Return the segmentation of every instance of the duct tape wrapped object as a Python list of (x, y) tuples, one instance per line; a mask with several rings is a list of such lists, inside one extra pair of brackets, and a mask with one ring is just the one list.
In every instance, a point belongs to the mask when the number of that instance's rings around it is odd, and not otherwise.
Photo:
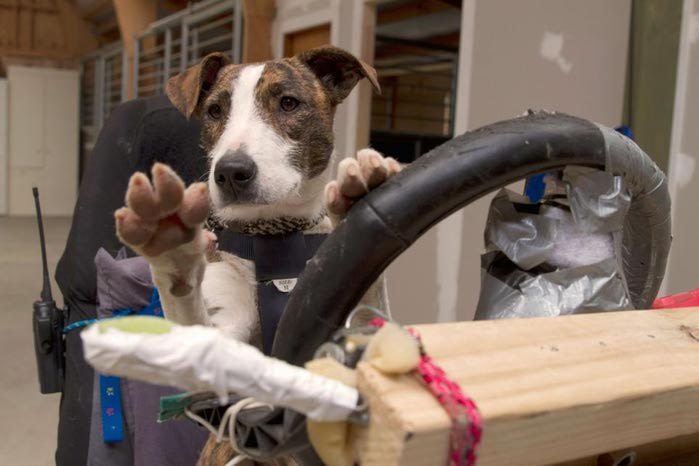
[(546, 188), (541, 203), (532, 203), (526, 198), (506, 189), (501, 190), (491, 203), (485, 234), (486, 253), (482, 257), (482, 284), (476, 319), (490, 319), (563, 315), (590, 312), (628, 310), (634, 308), (623, 265), (624, 235), (631, 205), (632, 191), (624, 177), (609, 172), (587, 167), (570, 166), (545, 176)]
[(216, 394), (221, 403), (227, 403), (231, 393), (254, 398), (263, 403), (291, 408), (304, 414), (311, 419), (322, 421), (346, 420), (357, 408), (359, 397), (357, 390), (328, 378), (315, 375), (303, 369), (264, 355), (255, 347), (229, 338), (217, 329), (203, 326), (180, 326), (161, 319), (143, 316), (136, 316), (100, 322), (85, 329), (81, 334), (86, 362), (104, 373), (178, 387), (191, 392), (210, 391)]

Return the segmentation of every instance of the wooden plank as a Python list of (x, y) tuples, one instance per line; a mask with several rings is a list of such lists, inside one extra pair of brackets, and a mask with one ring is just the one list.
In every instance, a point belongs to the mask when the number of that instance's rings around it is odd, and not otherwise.
[(415, 0), (410, 2), (400, 3), (382, 8), (378, 13), (376, 22), (380, 25), (401, 21), (412, 18), (439, 12), (450, 9), (455, 11), (459, 11), (447, 3), (440, 0)]
[(276, 5), (274, 0), (243, 0), (242, 4), (244, 20), (243, 43), (242, 42), (243, 51), (242, 56), (243, 62), (249, 63), (270, 60), (274, 58), (273, 54), (271, 41), (272, 35), (272, 22), (274, 18), (276, 9)]
[(285, 35), (284, 40), (284, 56), (288, 58), (304, 51), (330, 43), (330, 24), (323, 24), (318, 26), (291, 33)]
[(36, 3), (29, 5), (17, 5), (14, 9), (7, 7), (7, 1), (0, 8), (0, 57), (23, 57), (28, 59), (37, 57), (51, 59), (73, 59), (77, 62), (79, 56), (96, 48), (97, 43), (78, 14), (76, 6), (69, 0), (56, 0), (50, 3)]
[(80, 15), (84, 20), (92, 21), (98, 18), (108, 15), (113, 8), (113, 0), (90, 0), (90, 1), (78, 3), (76, 6), (78, 7)]
[[(483, 417), (484, 435), (478, 454), (478, 466), (522, 464), (553, 464), (699, 432), (699, 308), (664, 311), (640, 311), (519, 320), (468, 322), (417, 326), (427, 351), (478, 405)], [(363, 465), (423, 465), (446, 464), (450, 423), (446, 414), (429, 393), (411, 376), (388, 378), (363, 363), (359, 369), (359, 388), (370, 404), (371, 424), (360, 436), (358, 450)]]

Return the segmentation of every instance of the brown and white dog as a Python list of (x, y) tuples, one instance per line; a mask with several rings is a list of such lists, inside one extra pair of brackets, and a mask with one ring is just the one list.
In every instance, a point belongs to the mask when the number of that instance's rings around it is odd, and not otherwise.
[[(196, 117), (201, 120), (201, 142), (210, 160), (208, 182), (193, 184), (186, 188), (180, 178), (167, 166), (158, 163), (152, 169), (152, 182), (142, 173), (133, 174), (129, 184), (125, 207), (115, 213), (118, 234), (121, 240), (147, 259), (150, 264), (154, 281), (160, 292), (165, 316), (172, 321), (186, 325), (196, 324), (216, 326), (234, 339), (255, 343), (259, 332), (254, 264), (229, 254), (219, 253), (211, 260), (212, 235), (201, 228), (210, 210), (219, 222), (231, 228), (244, 230), (247, 225), (297, 225), (309, 233), (329, 232), (356, 200), (400, 170), (398, 162), (369, 149), (361, 150), (355, 158), (344, 159), (339, 163), (337, 179), (331, 181), (333, 150), (333, 123), (336, 108), (362, 78), (367, 78), (375, 89), (379, 89), (375, 70), (345, 51), (331, 46), (324, 46), (284, 59), (245, 65), (229, 65), (222, 54), (212, 54), (168, 82), (167, 91), (170, 100), (187, 118)], [(365, 302), (388, 308), (384, 284), (381, 280), (365, 295)], [(223, 459), (230, 460), (231, 452), (213, 448), (210, 441), (200, 464), (214, 464)]]

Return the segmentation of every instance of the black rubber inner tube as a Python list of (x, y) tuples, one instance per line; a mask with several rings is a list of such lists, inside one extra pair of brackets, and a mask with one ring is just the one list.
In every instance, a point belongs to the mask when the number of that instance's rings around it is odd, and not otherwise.
[(612, 130), (582, 119), (559, 113), (537, 112), (526, 116), (493, 124), (462, 135), (440, 146), (409, 165), (398, 175), (368, 195), (353, 207), (346, 218), (326, 240), (306, 267), (290, 297), (275, 338), (272, 355), (298, 365), (311, 359), (317, 347), (329, 338), (388, 265), (430, 228), (452, 213), (491, 192), (530, 175), (573, 165), (597, 167), (622, 176), (632, 192), (632, 205), (628, 217), (633, 223), (629, 231), (645, 230), (640, 242), (637, 235), (628, 239), (625, 224), (623, 270), (630, 273), (628, 284), (633, 304), (638, 308), (648, 306), (656, 294), (663, 276), (669, 245), (669, 199), (664, 175), (636, 145)]

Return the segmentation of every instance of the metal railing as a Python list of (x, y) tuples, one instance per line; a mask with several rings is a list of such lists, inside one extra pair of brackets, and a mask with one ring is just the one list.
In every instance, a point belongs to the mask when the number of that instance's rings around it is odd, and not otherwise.
[(123, 49), (119, 42), (103, 47), (84, 57), (81, 62), (81, 91), (80, 116), (83, 148), (89, 151), (94, 144), (98, 133), (104, 122), (114, 108), (126, 99), (126, 75), (127, 63)]
[(128, 99), (129, 69), (132, 73), (134, 97), (144, 97), (163, 93), (168, 79), (194, 64), (207, 54), (215, 51), (227, 53), (234, 63), (241, 62), (242, 44), (242, 9), (240, 0), (206, 0), (190, 4), (187, 8), (152, 23), (147, 30), (133, 38), (134, 51), (131, 63), (121, 42), (103, 47), (84, 57), (81, 62), (81, 100), (80, 104), (81, 146), (81, 171), (89, 158), (102, 126), (115, 107)]
[(240, 0), (209, 0), (193, 4), (186, 9), (151, 24), (148, 29), (134, 38), (134, 60), (133, 75), (135, 97), (147, 96), (162, 93), (169, 78), (183, 71), (189, 66), (196, 63), (207, 54), (215, 51), (227, 53), (234, 63), (240, 63), (242, 32), (242, 15)]
[[(207, 54), (216, 51), (227, 53), (235, 63), (241, 62), (242, 38), (242, 12), (239, 0), (206, 0), (190, 4), (187, 8), (154, 22), (143, 32), (134, 37), (133, 67), (134, 97), (143, 97), (163, 93), (168, 79), (184, 70)], [(114, 108), (127, 99), (129, 61), (121, 43), (116, 43), (104, 47), (84, 57), (81, 62), (81, 122), (83, 146), (87, 151), (91, 149), (104, 122)]]

